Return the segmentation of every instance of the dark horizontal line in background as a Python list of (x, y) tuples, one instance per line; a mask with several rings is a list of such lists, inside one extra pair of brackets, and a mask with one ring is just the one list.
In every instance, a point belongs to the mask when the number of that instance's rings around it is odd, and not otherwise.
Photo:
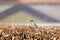
[[(30, 4), (35, 5), (60, 5), (60, 2), (55, 3), (51, 3), (47, 2), (49, 3), (22, 3), (20, 4), (25, 4), (32, 5)], [(12, 2), (14, 3), (10, 2), (0, 2), (0, 5), (5, 5), (14, 4), (18, 4), (20, 2)]]
[(17, 4), (19, 2), (12, 2), (14, 3), (10, 2), (0, 2), (0, 5), (6, 5)]
[(60, 5), (60, 3), (26, 3), (24, 4), (31, 5)]

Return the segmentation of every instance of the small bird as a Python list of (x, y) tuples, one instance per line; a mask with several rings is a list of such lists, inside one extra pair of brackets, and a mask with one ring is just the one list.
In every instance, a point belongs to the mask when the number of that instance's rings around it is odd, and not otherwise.
[(31, 24), (31, 26), (36, 27), (38, 27), (34, 20), (30, 20)]

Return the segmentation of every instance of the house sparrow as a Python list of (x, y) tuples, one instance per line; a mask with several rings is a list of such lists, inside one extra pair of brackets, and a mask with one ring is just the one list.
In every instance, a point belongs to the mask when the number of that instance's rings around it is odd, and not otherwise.
[(31, 26), (36, 27), (38, 27), (34, 20), (30, 20), (31, 24)]

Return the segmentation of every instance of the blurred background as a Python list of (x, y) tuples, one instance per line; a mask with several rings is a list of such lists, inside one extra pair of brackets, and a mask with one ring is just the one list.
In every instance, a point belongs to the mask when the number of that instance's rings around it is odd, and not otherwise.
[(23, 23), (31, 21), (29, 20), (34, 20), (34, 21), (43, 23), (48, 22), (49, 23), (50, 22), (54, 23), (53, 22), (55, 23), (59, 23), (60, 21), (60, 3), (59, 5), (60, 1), (60, 0), (56, 0), (50, 1), (51, 0), (47, 1), (49, 0), (43, 1), (44, 0), (41, 1), (37, 0), (39, 1), (35, 0), (36, 1), (32, 0), (34, 1), (28, 0), (30, 1), (24, 0), (25, 1), (19, 0), (2, 0), (4, 1), (0, 0), (0, 22), (3, 23)]

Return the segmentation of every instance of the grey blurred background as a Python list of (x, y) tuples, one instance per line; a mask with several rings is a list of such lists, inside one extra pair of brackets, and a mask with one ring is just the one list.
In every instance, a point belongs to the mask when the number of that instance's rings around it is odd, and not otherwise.
[(59, 23), (60, 21), (60, 5), (56, 4), (58, 5), (54, 4), (53, 5), (49, 3), (47, 4), (48, 3), (44, 4), (46, 3), (42, 4), (28, 4), (14, 3), (0, 3), (0, 22), (3, 23), (23, 23), (21, 22), (25, 23), (23, 22), (29, 22), (31, 20), (35, 20), (37, 22), (42, 22), (40, 23), (49, 22), (47, 23), (52, 22), (53, 22), (56, 23), (54, 22)]

